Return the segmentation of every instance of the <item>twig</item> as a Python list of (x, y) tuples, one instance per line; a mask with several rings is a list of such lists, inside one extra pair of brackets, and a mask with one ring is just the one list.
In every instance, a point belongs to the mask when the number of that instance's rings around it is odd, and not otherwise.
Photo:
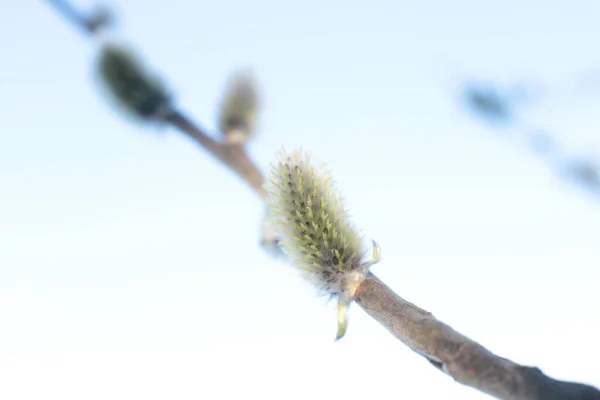
[(55, 8), (56, 11), (60, 14), (67, 20), (83, 32), (87, 34), (94, 33), (89, 29), (88, 19), (78, 12), (69, 2), (61, 0), (47, 0), (48, 3)]
[(242, 145), (233, 145), (221, 143), (214, 140), (205, 133), (187, 117), (178, 111), (174, 111), (165, 117), (165, 120), (175, 127), (195, 140), (215, 157), (232, 170), (254, 190), (260, 197), (264, 199), (266, 195), (263, 185), (264, 181), (264, 177), (258, 168), (250, 158)]
[(110, 24), (112, 17), (105, 8), (97, 10), (88, 17), (86, 17), (75, 9), (68, 1), (60, 0), (47, 0), (53, 8), (67, 20), (69, 21), (82, 32), (86, 34), (93, 35), (100, 29)]
[[(421, 309), (401, 298), (375, 276), (369, 275), (359, 286), (356, 292), (355, 300), (363, 309), (401, 341), (413, 350), (425, 358), (433, 365), (463, 384), (504, 400), (600, 400), (600, 391), (588, 385), (559, 381), (549, 378), (536, 368), (521, 366), (513, 362), (494, 355), (482, 346), (457, 332), (447, 325), (437, 320), (428, 312)], [(250, 158), (242, 145), (232, 145), (219, 142), (213, 139), (182, 113), (176, 110), (166, 113), (164, 120), (174, 127), (192, 138), (216, 158), (232, 170), (254, 190), (263, 200), (266, 196), (263, 186), (264, 176)], [(95, 33), (89, 20), (79, 15), (65, 0), (48, 0), (63, 16), (87, 33)]]
[[(266, 194), (263, 185), (264, 178), (260, 171), (250, 158), (242, 145), (222, 143), (213, 139), (181, 112), (176, 110), (169, 110), (162, 118), (163, 120), (190, 137), (197, 142), (215, 157), (239, 175), (253, 190), (257, 194), (264, 199)], [(99, 27), (100, 29), (99, 21), (107, 21), (101, 16), (106, 14), (96, 14), (86, 18), (72, 6), (69, 2), (62, 0), (47, 0), (56, 10), (60, 14), (66, 19), (83, 32), (87, 34), (94, 34)]]
[(397, 338), (414, 351), (423, 356), (434, 365), (457, 381), (500, 399), (511, 400), (600, 400), (600, 390), (588, 385), (555, 380), (543, 374), (538, 368), (523, 366), (498, 356), (435, 318), (432, 314), (403, 299), (374, 275), (369, 275), (359, 286), (355, 295), (355, 300), (368, 314), (385, 327)]

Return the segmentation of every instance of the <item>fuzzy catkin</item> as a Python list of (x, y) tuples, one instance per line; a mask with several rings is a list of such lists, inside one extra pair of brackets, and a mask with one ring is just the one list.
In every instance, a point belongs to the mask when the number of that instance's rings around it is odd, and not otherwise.
[(250, 137), (254, 135), (256, 127), (256, 119), (259, 106), (259, 96), (256, 82), (253, 74), (248, 71), (243, 71), (237, 73), (230, 81), (220, 106), (218, 122), (221, 133), (226, 136), (227, 142), (231, 144), (241, 144), (247, 141)]
[(277, 228), (282, 238), (281, 245), (295, 266), (303, 271), (305, 275), (322, 291), (333, 296), (349, 295), (357, 281), (365, 272), (363, 266), (364, 252), (361, 245), (362, 237), (350, 221), (341, 198), (329, 173), (323, 166), (316, 168), (310, 163), (310, 158), (301, 151), (297, 151), (290, 155), (281, 152), (277, 164), (273, 165), (269, 190), (271, 195), (270, 210), (275, 219)]
[(342, 338), (346, 333), (348, 322), (348, 309), (358, 286), (369, 272), (369, 267), (380, 260), (380, 248), (374, 241), (372, 260), (365, 260), (365, 252), (362, 246), (362, 236), (351, 222), (330, 174), (323, 166), (316, 168), (311, 164), (309, 156), (299, 150), (289, 155), (282, 151), (276, 163), (271, 165), (271, 176), (266, 188), (269, 195), (269, 208), (283, 251), (290, 259), (293, 265), (323, 293), (338, 300), (337, 309), (338, 330), (336, 340)]
[(128, 47), (113, 43), (107, 43), (102, 46), (97, 64), (99, 78), (105, 87), (105, 91), (113, 102), (128, 114), (142, 120), (148, 120), (158, 117), (160, 113), (169, 108), (171, 103), (171, 97), (162, 81), (146, 70), (144, 65)]

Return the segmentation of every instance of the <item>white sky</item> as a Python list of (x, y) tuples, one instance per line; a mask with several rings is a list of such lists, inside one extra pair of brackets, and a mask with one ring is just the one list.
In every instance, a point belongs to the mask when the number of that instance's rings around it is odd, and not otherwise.
[[(126, 34), (169, 80), (182, 106), (208, 129), (215, 129), (217, 101), (229, 72), (249, 64), (260, 76), (266, 100), (260, 135), (249, 150), (264, 170), (283, 144), (288, 150), (301, 145), (331, 167), (358, 226), (381, 244), (384, 260), (373, 270), (400, 294), (502, 356), (539, 367), (551, 376), (600, 385), (598, 336), (600, 204), (564, 182), (529, 153), (471, 118), (458, 106), (453, 92), (461, 79), (472, 75), (507, 81), (530, 80), (549, 84), (549, 100), (526, 114), (530, 122), (552, 130), (574, 151), (600, 154), (598, 96), (581, 97), (563, 89), (600, 64), (598, 2), (573, 0), (566, 5), (509, 0), (495, 5), (472, 1), (386, 2), (331, 1), (277, 2), (273, 0), (207, 2), (133, 0), (117, 2)], [(40, 1), (18, 1), (1, 8), (0, 39), (2, 50), (0, 104), (3, 132), (0, 136), (0, 399), (205, 399), (260, 398), (264, 399), (407, 398), (483, 399), (487, 397), (453, 382), (397, 341), (354, 304), (347, 336), (336, 344), (334, 307), (318, 297), (291, 267), (271, 259), (257, 246), (262, 205), (240, 181), (185, 138), (170, 130), (149, 131), (115, 117), (97, 94), (91, 71), (93, 48)]]

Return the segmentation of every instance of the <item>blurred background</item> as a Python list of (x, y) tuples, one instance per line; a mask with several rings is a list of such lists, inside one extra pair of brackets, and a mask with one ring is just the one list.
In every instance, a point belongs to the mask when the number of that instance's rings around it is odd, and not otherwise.
[[(219, 104), (229, 77), (240, 68), (250, 68), (257, 76), (263, 101), (248, 152), (264, 172), (282, 146), (289, 150), (301, 146), (330, 167), (358, 227), (382, 246), (383, 260), (372, 269), (396, 292), (503, 357), (538, 367), (554, 378), (599, 384), (600, 216), (598, 157), (600, 150), (600, 103), (599, 2), (577, 0), (569, 2), (381, 1), (278, 2), (271, 0), (214, 2), (115, 0), (107, 4), (117, 17), (116, 31), (168, 85), (177, 105), (217, 139)], [(351, 309), (348, 335), (334, 344), (335, 310), (286, 263), (269, 255), (260, 245), (264, 204), (240, 179), (189, 138), (170, 127), (132, 121), (115, 112), (102, 93), (96, 71), (99, 41), (86, 36), (44, 0), (5, 2), (1, 8), (0, 161), (0, 399), (228, 399), (240, 397), (306, 399), (412, 398), (483, 399), (487, 396), (452, 381), (390, 335), (355, 304)], [(72, 1), (77, 10), (88, 14), (98, 3)]]

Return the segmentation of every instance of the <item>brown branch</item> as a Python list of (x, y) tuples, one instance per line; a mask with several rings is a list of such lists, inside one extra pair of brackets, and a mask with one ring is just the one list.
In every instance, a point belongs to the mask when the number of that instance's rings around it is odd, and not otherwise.
[(600, 391), (594, 387), (583, 384), (555, 380), (543, 374), (539, 369), (520, 365), (496, 355), (477, 343), (438, 320), (430, 313), (401, 298), (374, 275), (369, 275), (357, 288), (355, 300), (368, 314), (385, 327), (397, 338), (414, 351), (421, 355), (434, 365), (457, 381), (500, 399), (509, 400), (600, 400)]
[[(588, 385), (558, 381), (544, 375), (539, 369), (520, 365), (495, 355), (483, 347), (434, 318), (431, 313), (421, 309), (401, 298), (375, 276), (369, 275), (358, 287), (355, 300), (362, 308), (402, 342), (429, 361), (433, 365), (459, 382), (501, 399), (510, 400), (600, 400), (600, 391)], [(264, 177), (258, 168), (252, 161), (242, 145), (233, 145), (219, 142), (213, 139), (182, 113), (176, 110), (167, 112), (162, 119), (193, 139), (217, 159), (231, 169), (263, 199), (267, 196), (263, 187)], [(94, 33), (93, 20), (82, 17), (67, 2), (60, 0), (48, 0), (63, 16), (87, 33)]]
[[(248, 155), (244, 147), (240, 144), (231, 144), (219, 142), (213, 139), (181, 112), (174, 110), (169, 110), (160, 118), (193, 139), (216, 158), (232, 170), (249, 185), (254, 192), (264, 199), (266, 195), (263, 185), (264, 181), (263, 175)], [(89, 17), (84, 16), (67, 1), (63, 0), (47, 0), (55, 9), (61, 15), (84, 33), (92, 35), (109, 23), (110, 15), (106, 10), (98, 10)]]
[(226, 144), (216, 141), (210, 137), (187, 117), (180, 112), (174, 111), (165, 117), (165, 120), (173, 126), (192, 138), (224, 164), (232, 170), (254, 190), (260, 197), (264, 199), (266, 195), (263, 185), (264, 181), (264, 177), (258, 168), (249, 157), (245, 149), (242, 145), (232, 144)]

